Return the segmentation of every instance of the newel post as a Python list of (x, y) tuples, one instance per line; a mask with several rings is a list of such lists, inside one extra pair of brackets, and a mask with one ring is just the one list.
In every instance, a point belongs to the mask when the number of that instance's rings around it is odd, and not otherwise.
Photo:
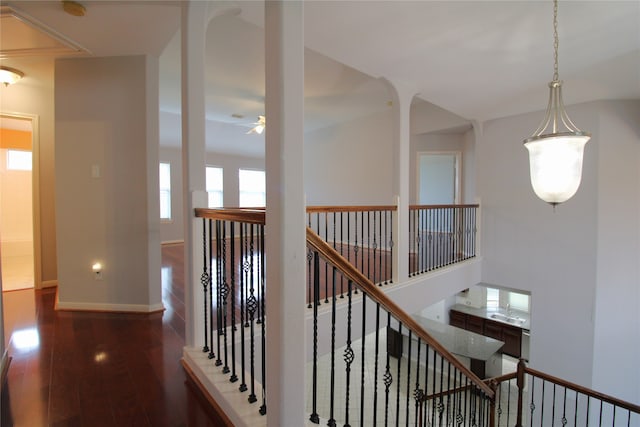
[(489, 382), (489, 386), (493, 391), (494, 393), (490, 403), (490, 407), (489, 424), (490, 427), (496, 427), (496, 402), (499, 398), (498, 391), (498, 385), (497, 380), (493, 379)]

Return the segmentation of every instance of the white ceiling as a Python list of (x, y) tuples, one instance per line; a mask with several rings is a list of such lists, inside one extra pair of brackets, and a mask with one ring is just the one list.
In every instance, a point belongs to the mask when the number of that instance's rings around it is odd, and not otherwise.
[[(552, 4), (551, 0), (515, 1), (397, 1), (305, 1), (305, 113), (307, 130), (388, 108), (392, 95), (382, 78), (409, 88), (422, 99), (470, 120), (484, 120), (543, 109), (547, 101), (547, 82), (552, 78)], [(562, 0), (559, 7), (560, 77), (565, 81), (565, 104), (601, 99), (640, 99), (640, 2), (636, 0), (612, 1)], [(59, 1), (2, 1), (72, 43), (82, 54), (100, 56), (146, 54), (161, 55), (161, 110), (166, 114), (179, 111), (179, 45), (180, 1), (133, 1), (83, 1), (88, 13), (82, 18), (65, 15)], [(209, 118), (227, 125), (249, 126), (264, 110), (264, 46), (262, 26), (263, 6), (261, 1), (214, 2), (218, 7), (235, 7), (234, 11), (212, 21), (207, 36), (207, 113)], [(28, 56), (6, 55), (12, 35), (2, 19), (1, 62), (30, 74), (29, 67), (39, 63)]]

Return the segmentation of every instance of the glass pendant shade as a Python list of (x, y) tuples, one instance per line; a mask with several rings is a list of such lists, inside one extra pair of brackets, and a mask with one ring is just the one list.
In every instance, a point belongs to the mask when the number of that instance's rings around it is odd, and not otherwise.
[(581, 182), (582, 166), (584, 147), (591, 137), (590, 133), (581, 131), (577, 128), (569, 118), (565, 110), (562, 99), (562, 81), (555, 80), (549, 83), (550, 92), (548, 105), (544, 119), (534, 134), (523, 142), (529, 153), (531, 183), (535, 193), (539, 198), (554, 206), (571, 198), (576, 192)]
[(546, 135), (530, 140), (523, 145), (529, 150), (531, 184), (536, 195), (546, 202), (554, 205), (564, 202), (572, 197), (579, 187), (581, 180), (584, 146), (590, 137), (584, 134), (567, 132), (550, 135)]

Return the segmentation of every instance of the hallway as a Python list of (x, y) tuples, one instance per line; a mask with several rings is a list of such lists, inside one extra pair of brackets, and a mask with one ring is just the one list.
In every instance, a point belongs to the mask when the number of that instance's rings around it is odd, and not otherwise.
[(54, 311), (56, 289), (14, 291), (3, 294), (5, 311), (5, 335), (12, 338), (8, 349), (11, 360), (8, 376), (7, 393), (3, 392), (2, 426), (11, 426), (10, 415), (15, 427), (68, 426), (211, 426), (219, 425), (211, 416), (207, 407), (200, 404), (201, 398), (194, 390), (180, 363), (184, 341), (184, 291), (182, 271), (182, 245), (163, 246), (163, 298), (166, 311), (149, 314), (127, 314)]

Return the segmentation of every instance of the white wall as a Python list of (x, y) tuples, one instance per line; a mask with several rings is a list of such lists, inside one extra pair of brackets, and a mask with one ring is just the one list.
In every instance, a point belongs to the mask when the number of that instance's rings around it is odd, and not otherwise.
[[(593, 133), (592, 139), (586, 146), (582, 185), (572, 199), (554, 209), (537, 198), (530, 186), (527, 154), (521, 141), (534, 130), (542, 116), (542, 112), (521, 115), (487, 122), (476, 145), (479, 196), (482, 201), (482, 228), (483, 282), (531, 292), (532, 298), (531, 365), (538, 369), (586, 386), (604, 386), (600, 391), (638, 401), (637, 381), (605, 382), (601, 377), (623, 378), (631, 373), (638, 375), (637, 365), (628, 359), (639, 360), (639, 351), (633, 348), (629, 357), (618, 358), (618, 354), (638, 342), (638, 314), (640, 307), (638, 296), (638, 205), (639, 201), (637, 103), (595, 103), (572, 106), (568, 113), (578, 126)], [(614, 262), (612, 258), (621, 249), (632, 254), (620, 262)], [(603, 337), (614, 325), (620, 331), (603, 342)], [(603, 269), (616, 272), (615, 276), (601, 277)], [(619, 214), (623, 204), (632, 206), (631, 211)], [(615, 290), (626, 294), (608, 293), (611, 280)], [(625, 310), (620, 310), (615, 306), (623, 298)], [(620, 169), (619, 165), (627, 165), (633, 173)], [(620, 201), (611, 206), (609, 199)]]
[(392, 111), (385, 111), (332, 127), (325, 128), (305, 134), (304, 154), (305, 158), (305, 189), (308, 205), (340, 205), (395, 204), (393, 187), (395, 173), (393, 160), (395, 139)]
[(593, 370), (593, 385), (595, 389), (607, 391), (629, 401), (640, 403), (640, 370), (637, 364), (640, 359), (640, 154), (640, 101), (630, 102), (606, 102), (601, 105), (599, 118), (600, 132), (603, 136), (598, 153), (598, 179), (597, 279), (595, 303), (595, 324)]
[[(55, 85), (56, 89), (56, 173), (57, 187), (56, 202), (58, 245), (59, 307), (145, 311), (161, 308), (159, 234), (159, 222), (151, 219), (159, 216), (157, 130), (157, 86), (152, 84), (157, 81), (157, 63), (142, 56), (80, 59), (64, 59), (56, 61)], [(103, 264), (103, 281), (94, 280), (91, 265), (98, 260)]]

